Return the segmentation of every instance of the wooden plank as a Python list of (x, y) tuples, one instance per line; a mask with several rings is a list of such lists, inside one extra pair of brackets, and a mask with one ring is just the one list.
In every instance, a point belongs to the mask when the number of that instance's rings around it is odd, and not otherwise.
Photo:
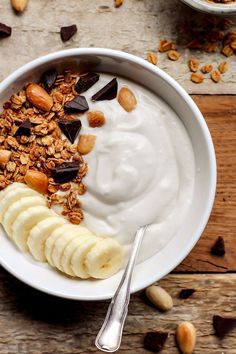
[[(217, 192), (213, 211), (206, 229), (197, 245), (190, 254), (176, 270), (177, 271), (204, 272), (213, 271), (217, 272), (236, 271), (236, 245), (235, 241), (236, 221), (236, 186), (235, 182), (236, 170), (236, 158), (235, 154), (236, 148), (236, 97), (232, 96), (193, 96), (193, 98), (205, 117), (206, 121), (211, 132), (216, 152), (218, 172)], [(226, 254), (223, 258), (213, 256), (209, 253), (211, 247), (218, 236), (223, 236), (226, 244)]]
[[(1, 291), (0, 296), (0, 354), (44, 354), (55, 353), (59, 354), (74, 353), (78, 354), (99, 353), (94, 346), (94, 340), (104, 318), (108, 306), (108, 302), (79, 302), (60, 299), (41, 293), (29, 287), (18, 281), (1, 269), (0, 274)], [(175, 343), (174, 336), (177, 324), (183, 320), (191, 321), (197, 329), (197, 344), (195, 354), (218, 354), (222, 353), (235, 354), (236, 342), (236, 330), (232, 331), (222, 342), (215, 336), (212, 324), (212, 315), (217, 314), (228, 316), (236, 316), (236, 303), (235, 290), (236, 274), (228, 275), (172, 275), (165, 278), (160, 283), (173, 297), (174, 307), (169, 313), (162, 313), (145, 303), (140, 293), (132, 296), (129, 313), (124, 330), (124, 335), (121, 348), (118, 353), (149, 353), (143, 347), (143, 339), (146, 332), (158, 330), (167, 331), (169, 336), (163, 353), (174, 354), (178, 353)], [(179, 300), (178, 295), (180, 290), (189, 287), (197, 289), (194, 295), (187, 300)]]
[[(0, 56), (0, 81), (18, 67), (39, 56), (62, 49), (74, 47), (108, 47), (129, 52), (145, 58), (148, 51), (156, 51), (160, 39), (169, 39), (177, 42), (181, 53), (181, 58), (176, 63), (167, 59), (166, 54), (158, 54), (159, 60), (158, 65), (176, 79), (190, 93), (216, 93), (229, 94), (236, 93), (236, 65), (235, 56), (228, 58), (230, 69), (223, 77), (221, 83), (215, 85), (208, 76), (201, 85), (193, 84), (190, 80), (190, 74), (187, 64), (188, 59), (193, 56), (199, 58), (202, 64), (211, 63), (216, 67), (221, 60), (225, 60), (224, 56), (218, 53), (207, 54), (202, 52), (192, 53), (185, 48), (186, 41), (192, 39), (190, 33), (193, 26), (202, 26), (210, 16), (203, 15), (185, 6), (178, 0), (160, 0), (156, 1), (150, 0), (139, 1), (135, 0), (125, 0), (123, 5), (118, 9), (114, 9), (114, 0), (93, 1), (89, 0), (71, 0), (67, 1), (51, 0), (30, 0), (28, 8), (22, 15), (18, 16), (12, 11), (9, 0), (1, 0), (0, 5), (0, 21), (12, 26), (13, 30), (12, 37), (0, 40), (1, 51)], [(60, 27), (74, 23), (78, 25), (78, 33), (68, 42), (62, 44), (59, 33)]]

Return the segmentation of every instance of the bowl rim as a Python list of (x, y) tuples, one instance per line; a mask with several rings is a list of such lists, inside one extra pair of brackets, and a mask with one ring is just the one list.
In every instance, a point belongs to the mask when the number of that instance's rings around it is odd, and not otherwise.
[[(207, 125), (199, 109), (193, 100), (181, 85), (167, 73), (145, 60), (134, 55), (121, 51), (105, 48), (72, 48), (47, 54), (25, 64), (17, 69), (0, 83), (0, 92), (6, 88), (12, 83), (20, 78), (24, 74), (33, 70), (38, 66), (49, 63), (58, 59), (66, 59), (70, 57), (76, 57), (86, 55), (90, 55), (107, 57), (111, 57), (115, 59), (124, 60), (130, 63), (139, 65), (144, 69), (158, 76), (169, 84), (182, 99), (186, 105), (190, 108), (194, 116), (198, 121), (201, 127), (202, 133), (206, 142), (207, 150), (210, 166), (208, 199), (205, 211), (201, 217), (200, 223), (186, 245), (176, 257), (163, 269), (158, 274), (154, 272), (153, 276), (143, 279), (140, 285), (131, 284), (131, 293), (134, 293), (145, 288), (168, 274), (178, 265), (183, 261), (201, 237), (202, 233), (206, 226), (211, 213), (215, 197), (217, 175), (215, 151), (211, 136)], [(49, 294), (63, 298), (76, 300), (91, 301), (106, 300), (111, 298), (114, 294), (109, 294), (97, 296), (92, 295), (82, 296), (77, 296), (71, 295), (65, 292), (61, 293), (53, 289), (49, 289), (44, 286), (40, 286), (32, 281), (27, 279), (23, 274), (19, 275), (17, 271), (3, 260), (0, 258), (0, 264), (8, 271), (17, 278), (26, 284), (36, 289)]]
[(184, 3), (189, 6), (202, 12), (204, 12), (219, 15), (232, 15), (236, 14), (236, 3), (229, 4), (219, 3), (210, 3), (206, 1), (208, 0), (180, 0)]

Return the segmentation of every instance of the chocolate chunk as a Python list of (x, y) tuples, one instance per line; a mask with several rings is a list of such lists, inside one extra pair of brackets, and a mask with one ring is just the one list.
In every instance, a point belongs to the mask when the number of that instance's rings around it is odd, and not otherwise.
[(88, 110), (89, 108), (88, 104), (85, 97), (83, 96), (75, 96), (75, 98), (73, 100), (69, 101), (65, 104), (64, 109), (67, 113), (82, 113)]
[(41, 80), (43, 83), (46, 90), (51, 90), (56, 81), (57, 77), (57, 71), (55, 69), (51, 69), (49, 70), (48, 70), (42, 74)]
[(168, 333), (164, 332), (149, 332), (145, 335), (144, 342), (144, 348), (152, 352), (156, 353), (162, 350), (166, 341), (168, 337)]
[(180, 291), (179, 296), (180, 299), (187, 299), (197, 290), (193, 289), (184, 289)]
[(72, 144), (73, 144), (79, 133), (81, 129), (82, 125), (80, 120), (74, 120), (72, 121), (59, 121), (58, 124), (61, 130), (69, 140)]
[(28, 138), (31, 134), (31, 123), (29, 119), (25, 119), (27, 120), (23, 121), (15, 133), (14, 136), (23, 136), (21, 135), (28, 136)]
[(214, 316), (213, 317), (213, 326), (215, 330), (217, 336), (222, 339), (223, 338), (234, 328), (236, 327), (236, 317), (231, 317), (226, 318), (216, 315)]
[(73, 25), (61, 27), (60, 32), (61, 38), (63, 42), (64, 40), (64, 42), (69, 40), (77, 31), (77, 27), (74, 23)]
[(52, 176), (55, 182), (61, 184), (66, 183), (72, 180), (76, 177), (79, 170), (80, 163), (77, 161), (75, 162), (65, 162), (52, 170)]
[(3, 38), (11, 36), (12, 30), (12, 28), (2, 23), (0, 23), (0, 38)]
[(117, 80), (118, 79), (114, 78), (105, 86), (95, 94), (92, 96), (92, 100), (95, 101), (110, 100), (114, 99), (117, 95), (118, 85)]
[(215, 242), (216, 243), (212, 246), (211, 250), (211, 254), (217, 256), (221, 257), (224, 256), (225, 252), (225, 246), (223, 237), (219, 236)]
[(75, 86), (75, 90), (79, 93), (82, 93), (86, 91), (96, 83), (99, 79), (99, 74), (91, 72), (81, 76), (79, 80), (78, 81)]

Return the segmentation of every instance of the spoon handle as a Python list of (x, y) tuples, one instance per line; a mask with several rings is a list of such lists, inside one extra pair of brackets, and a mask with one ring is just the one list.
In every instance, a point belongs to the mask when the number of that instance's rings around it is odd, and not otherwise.
[(123, 328), (128, 311), (128, 307), (130, 298), (130, 289), (133, 271), (137, 257), (147, 226), (147, 224), (137, 230), (135, 237), (132, 252), (130, 256), (129, 260), (122, 278), (114, 296), (109, 306), (106, 317), (102, 326), (96, 338), (95, 343), (96, 347), (102, 351), (111, 353), (117, 351), (120, 346), (122, 336)]

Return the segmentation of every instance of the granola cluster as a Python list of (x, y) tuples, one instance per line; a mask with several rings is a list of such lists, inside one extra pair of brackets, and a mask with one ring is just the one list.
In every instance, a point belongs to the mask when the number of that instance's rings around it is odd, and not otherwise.
[[(58, 204), (62, 205), (62, 214), (67, 216), (72, 223), (79, 224), (83, 218), (83, 213), (78, 196), (85, 193), (86, 187), (82, 181), (87, 172), (88, 166), (79, 152), (76, 144), (71, 143), (63, 137), (57, 122), (60, 120), (67, 121), (76, 120), (73, 115), (65, 113), (64, 106), (67, 102), (72, 100), (76, 96), (75, 85), (77, 75), (70, 72), (65, 72), (59, 76), (58, 74), (52, 89), (48, 94), (52, 98), (53, 104), (50, 110), (45, 112), (35, 107), (29, 100), (26, 93), (27, 85), (19, 92), (12, 95), (10, 99), (3, 104), (3, 110), (0, 114), (0, 188), (1, 190), (13, 182), (25, 182), (25, 176), (29, 170), (38, 171), (44, 173), (48, 178), (47, 193), (49, 205)], [(68, 161), (79, 162), (79, 168), (76, 176), (72, 181), (65, 183), (56, 183), (52, 176), (52, 171), (59, 166)], [(16, 134), (20, 127), (25, 121), (30, 121), (31, 129), (30, 135)]]

